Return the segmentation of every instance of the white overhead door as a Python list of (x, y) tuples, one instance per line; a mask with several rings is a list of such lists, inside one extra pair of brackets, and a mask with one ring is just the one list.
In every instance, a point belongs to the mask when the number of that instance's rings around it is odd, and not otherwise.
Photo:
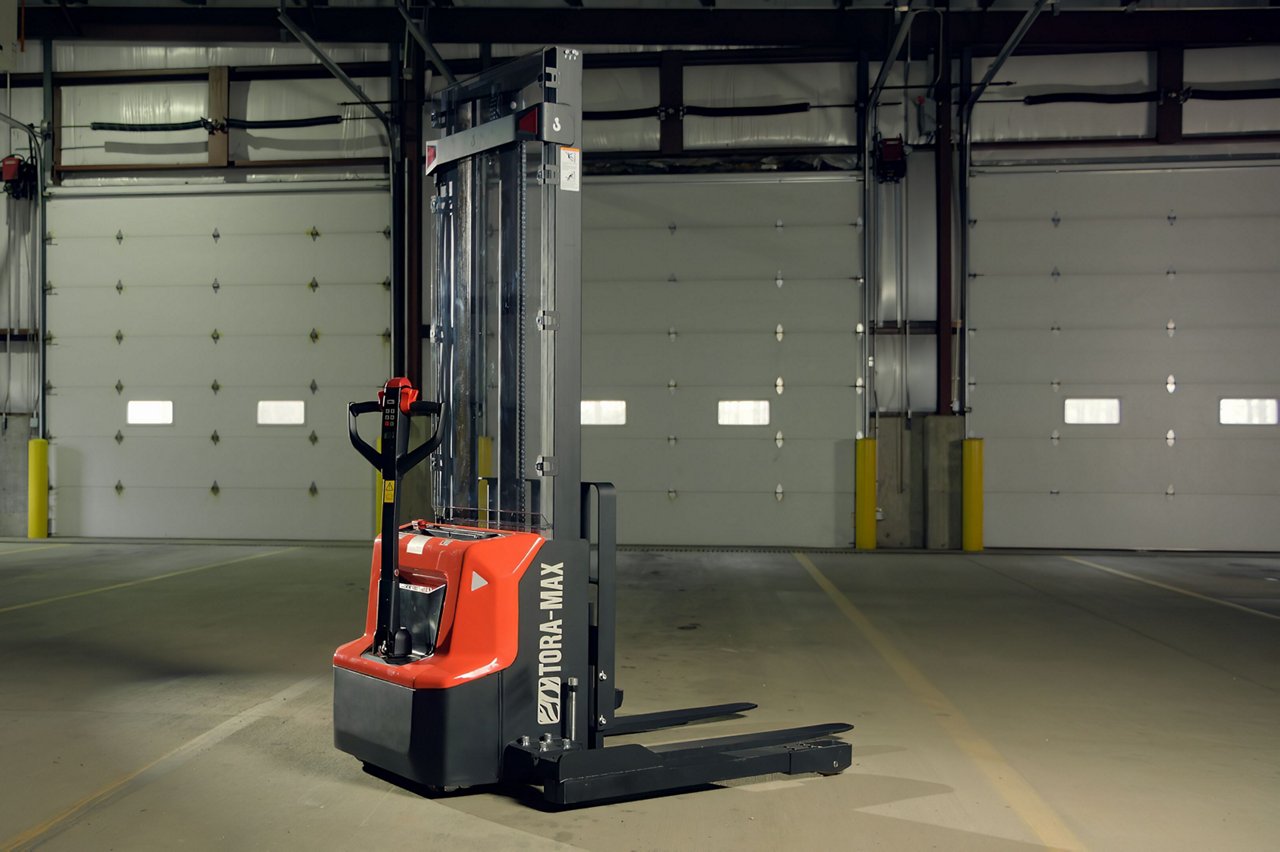
[(971, 432), (986, 439), (986, 543), (996, 546), (1247, 549), (1280, 549), (1280, 427), (1275, 424), (1280, 385), (1280, 168), (1241, 168), (1138, 172), (986, 173), (974, 177)]
[[(859, 184), (844, 175), (814, 179), (603, 179), (589, 183), (584, 194), (584, 469), (586, 478), (614, 481), (619, 487), (620, 540), (626, 543), (837, 546), (849, 544), (853, 481), (853, 438), (858, 423), (854, 383), (857, 372), (856, 326), (861, 314)], [(619, 403), (625, 403), (625, 423), (620, 423)], [(613, 425), (590, 425), (601, 416)]]
[(49, 327), (53, 337), (48, 364), (54, 530), (61, 535), (236, 538), (364, 538), (372, 530), (372, 473), (346, 439), (346, 402), (372, 398), (388, 371), (389, 271), (388, 206), (385, 191), (294, 191), (58, 197), (49, 205)]

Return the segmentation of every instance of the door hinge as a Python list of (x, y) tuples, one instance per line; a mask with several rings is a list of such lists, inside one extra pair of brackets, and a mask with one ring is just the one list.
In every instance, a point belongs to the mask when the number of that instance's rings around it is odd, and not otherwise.
[(539, 330), (544, 331), (557, 331), (559, 328), (559, 313), (556, 311), (544, 310), (540, 311), (536, 319), (536, 324)]

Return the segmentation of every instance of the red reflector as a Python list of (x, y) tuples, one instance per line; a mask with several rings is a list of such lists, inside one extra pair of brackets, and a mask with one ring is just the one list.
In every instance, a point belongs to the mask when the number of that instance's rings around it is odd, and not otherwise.
[(429, 172), (436, 159), (436, 145), (427, 144), (425, 148), (425, 167)]
[(528, 111), (519, 117), (517, 128), (519, 133), (536, 136), (538, 129), (538, 114), (537, 107)]

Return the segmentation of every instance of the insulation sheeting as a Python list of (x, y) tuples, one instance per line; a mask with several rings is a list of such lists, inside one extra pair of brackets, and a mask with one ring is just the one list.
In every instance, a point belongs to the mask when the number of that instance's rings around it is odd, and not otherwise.
[(0, 0), (0, 70), (10, 72), (15, 71), (19, 61), (18, 50), (18, 23), (19, 17), (17, 0)]
[(245, 185), (295, 184), (309, 187), (313, 185), (336, 185), (354, 181), (383, 187), (387, 181), (385, 163), (376, 164), (298, 165), (295, 170), (278, 168), (248, 169), (176, 170), (172, 172), (157, 172), (141, 171), (134, 174), (104, 173), (71, 173), (64, 177), (60, 188), (50, 191), (53, 197), (66, 197), (93, 194), (141, 194), (201, 186), (214, 190), (221, 188), (234, 188)]
[[(305, 65), (318, 64), (317, 58), (305, 47), (295, 43), (267, 45), (127, 45), (111, 42), (74, 41), (54, 43), (54, 71), (119, 71), (161, 69), (183, 69), (219, 66), (261, 66), (298, 64)], [(326, 44), (321, 46), (335, 62), (343, 63), (388, 61), (387, 46), (378, 44)]]
[[(229, 115), (251, 121), (304, 118), (340, 114), (344, 120), (341, 124), (315, 127), (231, 130), (229, 157), (233, 160), (260, 160), (377, 157), (389, 155), (384, 127), (363, 104), (350, 104), (355, 98), (339, 81), (325, 78), (298, 80), (262, 80), (231, 83)], [(355, 81), (373, 101), (384, 100), (389, 96), (386, 78), (362, 78)]]
[(13, 73), (39, 73), (43, 68), (43, 60), (41, 44), (38, 42), (30, 41), (25, 44), (25, 51), (16, 43), (4, 46), (6, 50), (10, 51), (9, 59), (12, 64), (7, 70)]
[(203, 164), (208, 162), (208, 132), (203, 129), (159, 132), (99, 131), (90, 129), (91, 122), (109, 122), (137, 124), (193, 122), (208, 115), (208, 85), (203, 82), (169, 82), (130, 86), (114, 85), (71, 86), (62, 88), (62, 164), (72, 166), (129, 163), (176, 163)]
[[(202, 82), (141, 83), (130, 85), (72, 86), (63, 89), (63, 165), (102, 165), (172, 163), (202, 165), (208, 161), (208, 133), (205, 129), (140, 132), (90, 129), (91, 122), (142, 124), (185, 122), (208, 117), (208, 86)], [(252, 120), (307, 118), (338, 114), (344, 119), (340, 124), (298, 128), (232, 130), (229, 155), (232, 160), (279, 160), (378, 157), (387, 156), (386, 135), (381, 125), (363, 105), (351, 105), (352, 96), (337, 80), (327, 79), (233, 81), (229, 109), (231, 117)], [(358, 81), (373, 100), (387, 98), (387, 80), (371, 78)]]
[(808, 112), (771, 116), (713, 117), (686, 115), (684, 143), (687, 149), (711, 149), (728, 147), (819, 146), (848, 146), (856, 143), (856, 117), (852, 105), (856, 99), (856, 69), (850, 63), (809, 63), (750, 66), (691, 66), (684, 70), (685, 104), (719, 108), (772, 106), (805, 102), (812, 106)]
[[(1242, 48), (1187, 50), (1184, 59), (1184, 77), (1186, 85), (1193, 89), (1242, 89), (1280, 86), (1280, 45)], [(1192, 98), (1183, 105), (1183, 129), (1188, 135), (1205, 134), (1275, 132), (1280, 131), (1280, 99), (1228, 101), (1216, 101)]]
[[(595, 69), (583, 74), (583, 112), (597, 110), (624, 110), (656, 108), (660, 101), (658, 69), (654, 68), (624, 68), (620, 69)], [(659, 146), (659, 122), (656, 116), (650, 118), (584, 121), (583, 146), (587, 152), (610, 151), (656, 151)]]
[[(1141, 52), (1092, 55), (1011, 56), (999, 71), (973, 113), (973, 142), (1072, 139), (1144, 138), (1153, 135), (1155, 108), (1153, 103), (1115, 104), (1070, 103), (1027, 106), (1020, 101), (1027, 96), (1071, 91), (1125, 93), (1147, 92), (1155, 87), (1153, 55)], [(987, 71), (994, 58), (974, 58), (973, 77), (977, 82)]]

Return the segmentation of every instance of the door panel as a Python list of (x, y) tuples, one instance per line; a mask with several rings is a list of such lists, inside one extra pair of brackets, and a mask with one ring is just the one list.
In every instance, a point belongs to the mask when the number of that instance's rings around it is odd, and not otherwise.
[[(383, 336), (389, 324), (388, 272), (387, 197), (380, 191), (70, 197), (50, 203), (49, 276), (54, 288), (49, 300), (49, 421), (55, 531), (63, 535), (228, 538), (364, 538), (372, 531), (372, 473), (348, 445), (345, 403), (372, 398), (387, 376), (390, 349)], [(125, 415), (130, 400), (170, 400), (175, 414), (172, 425), (130, 426)], [(306, 421), (300, 425), (258, 425), (257, 402), (264, 400), (302, 400)]]
[[(627, 543), (725, 545), (842, 546), (849, 544), (853, 481), (853, 437), (858, 422), (856, 325), (861, 319), (859, 196), (857, 183), (843, 175), (820, 181), (728, 182), (697, 179), (589, 183), (584, 198), (584, 399), (625, 400), (628, 420), (623, 426), (584, 426), (585, 476), (613, 481), (619, 486), (620, 538)], [(769, 422), (745, 427), (717, 423), (721, 400), (767, 400)]]
[[(971, 430), (986, 441), (986, 542), (994, 546), (1245, 549), (1280, 549), (1280, 426), (1223, 426), (1217, 421), (1220, 398), (1280, 398), (1280, 239), (1280, 169), (1256, 168), (1154, 173), (979, 174), (974, 180), (973, 278)], [(1122, 421), (1116, 425), (1065, 424), (1063, 400), (1074, 396), (1119, 398)]]

